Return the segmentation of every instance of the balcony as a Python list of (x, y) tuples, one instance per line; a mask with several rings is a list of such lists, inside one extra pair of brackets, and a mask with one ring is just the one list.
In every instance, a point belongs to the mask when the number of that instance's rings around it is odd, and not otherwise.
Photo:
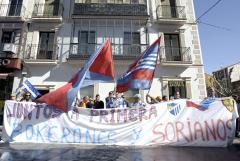
[(56, 62), (58, 58), (57, 54), (56, 54), (58, 50), (58, 45), (54, 44), (48, 44), (44, 45), (36, 44), (28, 44), (26, 47), (26, 51), (24, 56), (25, 62), (31, 64), (29, 63), (36, 64), (34, 63), (41, 64), (47, 64), (51, 63), (56, 64)]
[[(147, 45), (141, 44), (112, 44), (113, 58), (116, 60), (129, 60), (136, 59), (147, 47)], [(100, 44), (83, 44), (74, 43), (70, 44), (70, 50), (69, 59), (88, 59), (93, 52), (99, 47), (102, 45)]]
[(18, 5), (4, 4), (0, 4), (0, 20), (3, 21), (11, 22), (12, 21), (24, 21), (25, 17), (26, 19), (27, 14), (26, 9), (22, 4)]
[(61, 4), (35, 4), (34, 7), (32, 16), (33, 20), (38, 21), (51, 21), (51, 22), (55, 20), (55, 21), (60, 22), (62, 21), (63, 7), (63, 5)]
[(103, 1), (96, 0), (89, 2), (87, 2), (75, 3), (74, 6), (73, 17), (82, 16), (135, 16), (148, 17), (147, 8), (147, 4), (145, 0), (128, 0), (124, 1), (120, 0), (107, 0)]
[(160, 52), (160, 64), (166, 66), (188, 66), (192, 64), (191, 52), (190, 47), (183, 47), (179, 48), (171, 47), (161, 47)]
[(185, 7), (183, 6), (172, 6), (164, 5), (161, 5), (157, 6), (156, 15), (157, 13), (157, 19), (161, 24), (161, 22), (165, 23), (174, 24), (182, 24), (186, 22), (186, 16)]

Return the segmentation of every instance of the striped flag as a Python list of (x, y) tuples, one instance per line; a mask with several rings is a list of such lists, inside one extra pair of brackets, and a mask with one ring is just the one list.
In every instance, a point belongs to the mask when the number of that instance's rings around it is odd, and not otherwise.
[(129, 90), (130, 89), (140, 89), (144, 90), (146, 89), (150, 89), (152, 80), (153, 80), (155, 70), (157, 62), (158, 54), (160, 43), (160, 38), (158, 38), (150, 47), (146, 49), (134, 63), (129, 67), (127, 71), (121, 78), (117, 80), (117, 92), (121, 93)]
[(25, 80), (20, 88), (19, 87), (16, 93), (16, 96), (17, 100), (20, 100), (23, 93), (27, 92), (31, 93), (32, 97), (33, 100), (37, 98), (38, 96), (42, 96), (41, 95), (37, 89), (27, 80)]

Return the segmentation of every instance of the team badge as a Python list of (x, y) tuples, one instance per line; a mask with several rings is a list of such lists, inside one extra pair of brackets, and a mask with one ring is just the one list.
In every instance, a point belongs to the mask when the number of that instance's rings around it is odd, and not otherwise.
[(222, 100), (222, 104), (226, 107), (228, 111), (233, 112), (234, 106), (234, 100), (230, 98), (227, 98)]
[(182, 108), (180, 104), (174, 103), (169, 103), (167, 104), (168, 110), (171, 114), (175, 116), (179, 114)]

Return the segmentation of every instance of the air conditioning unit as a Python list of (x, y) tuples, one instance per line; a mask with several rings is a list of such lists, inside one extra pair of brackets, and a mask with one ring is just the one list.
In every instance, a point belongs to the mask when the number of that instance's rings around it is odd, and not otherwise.
[(11, 43), (5, 43), (3, 46), (3, 51), (10, 54), (16, 54), (17, 52), (17, 48), (15, 44)]

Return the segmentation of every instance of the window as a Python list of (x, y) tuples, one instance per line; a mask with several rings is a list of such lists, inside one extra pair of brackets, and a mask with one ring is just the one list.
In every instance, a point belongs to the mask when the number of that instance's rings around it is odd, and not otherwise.
[(178, 17), (177, 16), (176, 8), (176, 4), (175, 0), (161, 0), (162, 8), (163, 6), (162, 11), (163, 17), (174, 18)]
[(78, 49), (79, 54), (84, 55), (90, 55), (95, 51), (96, 45), (96, 32), (94, 31), (79, 31), (79, 34), (78, 39), (79, 45)]
[(44, 15), (51, 16), (58, 16), (59, 12), (59, 4), (60, 4), (59, 0), (45, 0), (44, 9)]
[(14, 35), (15, 35), (13, 31), (6, 31), (2, 33), (2, 37), (1, 41), (3, 44), (6, 43), (12, 43), (13, 41)]
[(129, 56), (131, 55), (136, 56), (140, 54), (141, 53), (140, 40), (140, 33), (138, 32), (124, 32), (124, 55), (129, 55)]
[(170, 81), (168, 82), (169, 92), (169, 99), (171, 96), (175, 97), (175, 93), (178, 91), (180, 93), (180, 97), (182, 98), (186, 98), (187, 94), (186, 96), (186, 85), (185, 81)]
[(40, 32), (39, 50), (38, 53), (37, 58), (40, 59), (51, 59), (53, 58), (54, 42), (54, 37), (55, 33), (53, 32)]
[(22, 1), (24, 0), (12, 0), (10, 6), (8, 15), (11, 16), (20, 16), (21, 15)]
[(180, 61), (182, 60), (181, 55), (179, 44), (180, 44), (179, 41), (179, 35), (177, 34), (164, 34), (165, 50), (165, 54), (167, 62), (168, 61)]

